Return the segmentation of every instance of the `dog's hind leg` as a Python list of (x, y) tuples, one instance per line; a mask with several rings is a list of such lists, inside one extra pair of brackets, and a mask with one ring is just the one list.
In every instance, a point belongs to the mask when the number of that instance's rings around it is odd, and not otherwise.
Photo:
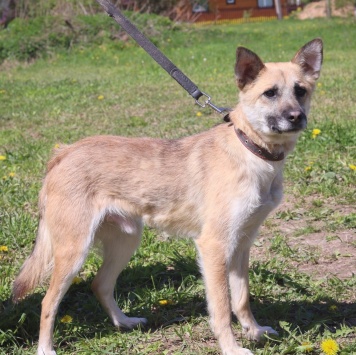
[(55, 317), (57, 313), (60, 302), (70, 286), (74, 277), (79, 271), (87, 255), (91, 244), (90, 242), (91, 238), (88, 234), (88, 228), (83, 228), (79, 225), (68, 224), (68, 229), (61, 229), (57, 226), (50, 230), (53, 254), (53, 270), (48, 290), (42, 302), (41, 318), (40, 323), (40, 331), (37, 355), (55, 355), (53, 348), (53, 333)]
[(124, 328), (131, 329), (139, 325), (144, 325), (148, 321), (144, 318), (127, 317), (118, 306), (114, 298), (114, 290), (116, 281), (120, 273), (127, 264), (140, 243), (142, 231), (142, 224), (141, 220), (129, 219), (129, 228), (121, 228), (120, 222), (125, 222), (123, 218), (117, 216), (108, 221), (104, 221), (98, 230), (96, 237), (102, 242), (103, 252), (103, 263), (92, 283), (92, 290), (111, 319), (115, 326)]
[(229, 274), (229, 279), (231, 294), (231, 298), (232, 310), (240, 322), (249, 339), (259, 340), (263, 334), (278, 334), (275, 330), (268, 326), (260, 326), (256, 321), (250, 309), (249, 296), (249, 280), (248, 276), (249, 262), (250, 245), (245, 245), (242, 242), (237, 248), (231, 260)]

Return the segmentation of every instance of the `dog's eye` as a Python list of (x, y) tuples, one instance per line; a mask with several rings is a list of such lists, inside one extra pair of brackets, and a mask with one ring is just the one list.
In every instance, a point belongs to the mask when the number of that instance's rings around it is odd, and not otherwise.
[(295, 95), (299, 98), (300, 98), (304, 97), (307, 91), (305, 91), (307, 90), (301, 87), (297, 86), (295, 88)]
[(275, 89), (271, 89), (269, 90), (268, 90), (264, 92), (264, 96), (269, 97), (267, 98), (272, 98), (276, 96), (277, 92), (277, 90)]

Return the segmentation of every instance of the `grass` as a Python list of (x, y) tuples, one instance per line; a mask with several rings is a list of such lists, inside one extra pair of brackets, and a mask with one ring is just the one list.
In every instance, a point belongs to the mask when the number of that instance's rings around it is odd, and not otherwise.
[[(354, 25), (352, 20), (328, 20), (300, 21), (293, 20), (252, 24), (209, 26), (196, 28), (160, 26), (159, 46), (200, 88), (211, 95), (215, 104), (232, 107), (236, 102), (233, 68), (236, 46), (243, 45), (255, 51), (266, 61), (290, 60), (299, 47), (316, 36), (322, 37), (325, 44), (325, 60), (321, 78), (316, 90), (308, 129), (304, 132), (295, 152), (288, 158), (286, 169), (286, 203), (265, 223), (255, 247), (250, 270), (252, 308), (259, 322), (275, 327), (281, 333), (279, 338), (266, 338), (264, 343), (254, 343), (243, 338), (239, 325), (235, 325), (238, 341), (256, 354), (303, 354), (311, 346), (310, 354), (321, 354), (320, 342), (328, 338), (336, 339), (342, 354), (356, 354), (355, 329), (356, 278), (354, 274), (356, 216), (355, 212), (356, 180), (356, 140), (354, 95), (356, 88)], [(37, 225), (37, 196), (49, 154), (55, 144), (72, 142), (82, 137), (95, 134), (109, 134), (173, 138), (196, 133), (213, 125), (221, 119), (210, 110), (200, 110), (182, 89), (139, 48), (130, 41), (122, 43), (105, 35), (105, 40), (98, 42), (96, 33), (89, 42), (74, 42), (70, 48), (50, 49), (29, 62), (21, 62), (10, 56), (1, 64), (0, 91), (1, 110), (0, 120), (0, 215), (0, 354), (31, 354), (35, 352), (39, 324), (40, 304), (46, 288), (40, 288), (16, 307), (10, 303), (11, 285), (22, 263), (32, 249)], [(116, 295), (119, 305), (130, 315), (140, 315), (148, 318), (150, 324), (146, 329), (117, 333), (90, 291), (90, 283), (101, 261), (95, 253), (91, 254), (80, 275), (80, 282), (73, 285), (61, 304), (55, 327), (55, 342), (58, 354), (215, 354), (219, 351), (208, 325), (203, 283), (195, 261), (196, 257), (193, 242), (183, 239), (164, 239), (157, 231), (145, 229), (142, 245), (118, 280)], [(333, 250), (327, 256), (319, 246), (310, 246), (305, 242), (318, 236), (326, 244), (348, 249)], [(347, 278), (328, 271), (327, 262), (350, 268)], [(9, 26), (7, 36), (12, 37), (12, 29), (20, 26), (14, 23)], [(60, 322), (66, 314), (73, 318), (70, 323)], [(313, 138), (313, 129), (319, 129), (321, 133)]]

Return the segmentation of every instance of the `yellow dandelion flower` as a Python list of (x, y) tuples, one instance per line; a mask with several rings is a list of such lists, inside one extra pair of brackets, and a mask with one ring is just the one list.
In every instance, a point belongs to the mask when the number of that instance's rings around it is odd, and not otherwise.
[(172, 304), (173, 302), (170, 300), (162, 299), (164, 300), (159, 300), (159, 301), (158, 303), (162, 306), (164, 306)]
[(0, 248), (0, 252), (8, 252), (8, 247), (7, 246), (1, 245)]
[(322, 83), (318, 82), (317, 85), (317, 87), (322, 87)]
[(339, 350), (339, 347), (336, 341), (332, 339), (324, 339), (321, 344), (321, 348), (324, 354), (329, 355), (336, 355)]
[(317, 135), (319, 135), (321, 132), (321, 130), (316, 128), (317, 129), (313, 129), (312, 134)]
[(71, 323), (73, 319), (71, 316), (67, 315), (65, 315), (65, 316), (61, 318), (60, 322), (63, 323)]
[(338, 309), (339, 308), (335, 305), (331, 305), (329, 308), (330, 311), (332, 312), (336, 312)]
[(349, 168), (354, 171), (356, 171), (356, 165), (350, 164), (349, 163)]
[(199, 110), (196, 115), (197, 117), (201, 117), (202, 115), (202, 114)]
[(53, 147), (55, 149), (56, 149), (60, 148), (60, 144), (56, 143)]
[(313, 129), (312, 134), (312, 138), (315, 139), (321, 132), (321, 130), (319, 129)]
[(307, 166), (307, 168), (306, 166), (304, 170), (306, 171), (310, 171), (312, 169), (311, 166)]
[(2, 155), (0, 155), (0, 161), (2, 161), (6, 160), (6, 156)]
[(16, 176), (15, 172), (10, 172), (9, 174), (9, 178), (10, 177), (12, 178)]
[(76, 276), (76, 278), (75, 276), (72, 282), (72, 284), (78, 284), (82, 282), (84, 280), (80, 277)]
[(96, 98), (99, 100), (103, 100), (104, 98), (104, 96), (102, 95), (100, 95)]

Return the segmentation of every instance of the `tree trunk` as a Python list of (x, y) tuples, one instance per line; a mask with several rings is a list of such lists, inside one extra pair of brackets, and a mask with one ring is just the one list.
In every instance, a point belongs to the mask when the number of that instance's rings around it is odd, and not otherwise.
[(281, 1), (279, 0), (275, 0), (275, 8), (278, 20), (282, 20), (283, 18), (281, 3)]
[(332, 13), (331, 6), (331, 0), (327, 0), (326, 3), (326, 14), (327, 18), (331, 18)]

